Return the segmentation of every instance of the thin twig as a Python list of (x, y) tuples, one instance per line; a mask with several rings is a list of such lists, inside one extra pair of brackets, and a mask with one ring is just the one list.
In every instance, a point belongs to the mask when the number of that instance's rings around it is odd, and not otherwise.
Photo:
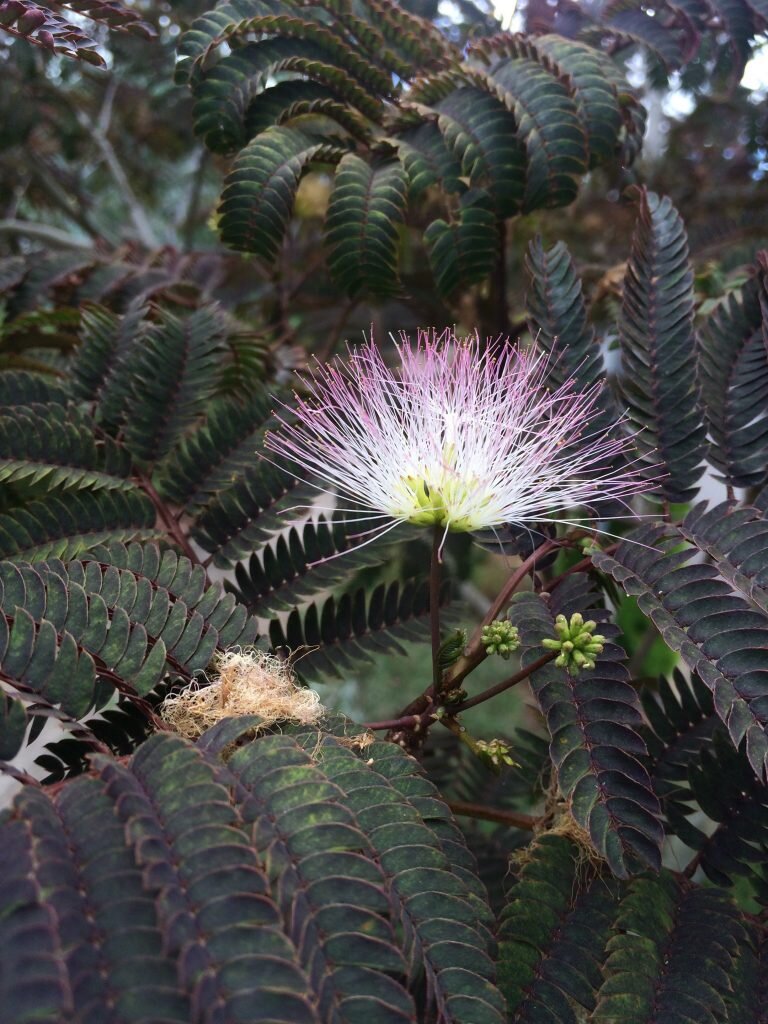
[(482, 628), (496, 620), (523, 580), (539, 560), (551, 551), (563, 545), (564, 541), (548, 539), (531, 553), (509, 577), (473, 634), (465, 653), (456, 663), (449, 677), (451, 687), (455, 688), (486, 656), (481, 644)]
[[(564, 541), (551, 539), (544, 542), (513, 572), (477, 628), (463, 656), (459, 658), (446, 678), (446, 686), (452, 689), (456, 689), (463, 680), (486, 656), (481, 643), (482, 627), (494, 621), (513, 593), (538, 559), (553, 549), (562, 545)], [(424, 715), (433, 706), (436, 689), (433, 684), (406, 706), (389, 729), (411, 729), (414, 716)]]
[(113, 147), (109, 141), (107, 135), (117, 84), (116, 79), (111, 79), (107, 86), (100, 113), (95, 123), (82, 111), (77, 111), (77, 118), (80, 125), (91, 137), (96, 144), (127, 206), (139, 240), (148, 249), (157, 248), (159, 244), (152, 228), (145, 210), (135, 193)]
[(13, 218), (0, 220), (0, 234), (22, 235), (55, 247), (86, 250), (92, 250), (93, 244), (91, 240), (81, 240), (62, 230), (51, 226)]
[(441, 575), (440, 566), (440, 549), (442, 530), (436, 525), (433, 530), (433, 539), (431, 556), (429, 586), (430, 616), (432, 659), (433, 693), (439, 696), (442, 680), (442, 674), (440, 668), (440, 579)]
[(377, 721), (364, 723), (364, 728), (370, 731), (413, 729), (417, 730), (423, 727), (424, 721), (432, 715), (422, 713)]
[(463, 801), (446, 801), (449, 808), (456, 815), (494, 822), (529, 831), (534, 830), (540, 823), (542, 818), (518, 812), (502, 810), (487, 806)]
[(478, 705), (501, 693), (527, 679), (531, 674), (551, 661), (558, 656), (558, 652), (553, 651), (542, 656), (507, 679), (456, 705), (451, 705), (451, 713), (456, 714)]
[(202, 149), (199, 155), (198, 163), (192, 177), (185, 215), (181, 224), (181, 237), (186, 251), (192, 249), (194, 233), (199, 212), (200, 201), (208, 163), (208, 153), (207, 149)]
[(154, 507), (173, 541), (178, 545), (189, 560), (195, 565), (200, 565), (204, 566), (173, 514), (155, 489), (149, 477), (140, 474), (137, 479), (139, 485), (151, 500)]

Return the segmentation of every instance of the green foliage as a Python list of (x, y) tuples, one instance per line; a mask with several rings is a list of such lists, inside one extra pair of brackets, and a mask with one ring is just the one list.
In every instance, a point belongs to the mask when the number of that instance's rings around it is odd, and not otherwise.
[(608, 640), (596, 660), (595, 669), (575, 677), (550, 662), (531, 673), (531, 688), (550, 731), (550, 752), (562, 797), (569, 801), (570, 812), (577, 823), (587, 831), (596, 850), (605, 857), (616, 877), (626, 877), (646, 865), (658, 869), (663, 831), (659, 818), (659, 806), (643, 761), (647, 749), (639, 733), (642, 722), (639, 703), (623, 662), (624, 651), (610, 641), (617, 631), (601, 608), (590, 607), (594, 599), (587, 580), (579, 574), (567, 579), (553, 591), (549, 608), (538, 595), (522, 593), (515, 595), (510, 611), (511, 621), (518, 627), (522, 644), (522, 662), (527, 665), (546, 653), (539, 641), (553, 632), (555, 615), (570, 616), (576, 608), (586, 608), (591, 617), (600, 622)]
[[(284, 625), (274, 619), (269, 630), (273, 648), (302, 652), (301, 673), (309, 677), (316, 674), (340, 677), (357, 662), (369, 662), (378, 651), (394, 651), (405, 654), (402, 642), (427, 639), (429, 635), (429, 596), (426, 581), (406, 581), (403, 585), (396, 581), (389, 584), (381, 583), (369, 593), (362, 589), (344, 593), (337, 599), (332, 596), (321, 605), (312, 602), (303, 614), (294, 608)], [(448, 601), (448, 589), (441, 590), (441, 604)]]
[(690, 500), (702, 471), (704, 428), (698, 394), (693, 329), (693, 277), (688, 258), (687, 240), (681, 218), (669, 201), (641, 189), (636, 195), (638, 214), (623, 290), (622, 312), (619, 325), (624, 369), (622, 392), (633, 428), (638, 429), (638, 448), (649, 467), (650, 479), (661, 477), (652, 490), (672, 503)]
[(126, 489), (132, 486), (126, 478), (130, 468), (129, 454), (108, 436), (98, 440), (94, 437), (92, 420), (78, 410), (61, 405), (20, 404), (12, 413), (0, 416), (0, 482), (24, 481), (33, 486), (43, 486), (49, 489), (73, 487), (99, 489)]
[[(530, 329), (537, 343), (548, 356), (552, 364), (551, 379), (553, 385), (560, 385), (570, 378), (575, 378), (584, 391), (604, 380), (605, 372), (602, 358), (593, 327), (589, 322), (581, 284), (566, 246), (561, 241), (546, 251), (539, 237), (530, 244), (526, 257), (526, 266), (529, 287), (526, 303), (530, 319)], [(617, 419), (610, 391), (604, 388), (600, 392), (599, 423), (607, 425)]]
[[(163, 555), (157, 545), (97, 547), (79, 560), (64, 562), (53, 558), (33, 564), (0, 562), (0, 581), (2, 585), (1, 658), (4, 681), (22, 693), (34, 696), (33, 715), (58, 714), (75, 721), (99, 710), (115, 695), (128, 702), (147, 696), (168, 676), (189, 682), (195, 673), (206, 668), (217, 649), (253, 642), (256, 632), (255, 623), (231, 596), (222, 596), (220, 586), (206, 587), (204, 571), (167, 550)], [(25, 736), (17, 731), (18, 711), (3, 722), (2, 744), (12, 758), (21, 747)]]
[(237, 597), (253, 614), (262, 617), (272, 617), (283, 611), (289, 611), (305, 602), (319, 592), (330, 590), (362, 569), (380, 564), (391, 555), (390, 546), (382, 542), (359, 547), (354, 544), (355, 527), (340, 522), (333, 526), (322, 518), (316, 525), (308, 522), (300, 532), (296, 527), (276, 539), (274, 546), (265, 547), (260, 555), (252, 554), (246, 566), (240, 563), (236, 568)]
[(659, 878), (640, 878), (630, 882), (615, 922), (616, 933), (608, 942), (608, 958), (605, 964), (606, 980), (599, 994), (593, 1020), (606, 1023), (630, 1015), (639, 1020), (650, 1020), (655, 1015), (674, 1024), (687, 1020), (725, 1019), (725, 999), (730, 989), (729, 976), (740, 947), (747, 944), (744, 927), (735, 908), (722, 893), (704, 888), (692, 888), (665, 871)]
[(373, 291), (382, 296), (397, 293), (400, 289), (397, 277), (397, 228), (405, 212), (407, 181), (405, 172), (398, 162), (384, 162), (373, 168), (351, 152), (340, 159), (336, 175), (336, 182), (327, 214), (325, 240), (329, 250), (329, 267), (334, 278), (352, 295)]
[(153, 539), (162, 533), (155, 526), (155, 513), (151, 503), (144, 494), (132, 487), (125, 490), (72, 491), (29, 502), (0, 515), (0, 557), (15, 560), (36, 560), (51, 557), (70, 558), (95, 545), (111, 540)]
[(499, 979), (513, 1020), (523, 1022), (535, 1022), (540, 1006), (547, 1006), (552, 1021), (573, 1024), (578, 1020), (570, 1001), (589, 1011), (595, 1007), (594, 991), (600, 987), (605, 945), (610, 936), (618, 902), (618, 886), (593, 874), (579, 859), (573, 844), (564, 836), (545, 834), (531, 845), (530, 859), (521, 863), (500, 918), (499, 943)]
[(682, 533), (674, 527), (649, 525), (633, 532), (632, 543), (623, 541), (613, 557), (602, 553), (594, 555), (595, 564), (620, 582), (628, 594), (636, 596), (641, 610), (649, 616), (667, 644), (680, 653), (683, 659), (713, 692), (715, 710), (727, 727), (732, 742), (737, 746), (746, 740), (746, 756), (758, 777), (764, 777), (768, 766), (768, 742), (764, 696), (768, 675), (765, 667), (764, 650), (768, 637), (768, 622), (765, 616), (732, 590), (713, 565), (694, 561), (696, 550), (682, 544)]
[[(767, 1018), (768, 782), (768, 330), (765, 111), (739, 78), (768, 19), (765, 0), (610, 0), (522, 4), (520, 34), (503, 33), (488, 9), (387, 0), (225, 0), (207, 12), (204, 0), (126, 8), (111, 0), (73, 0), (48, 7), (4, 0), (0, 109), (0, 539), (0, 866), (0, 1006), (12, 1023), (208, 1021), (614, 1024), (757, 1024)], [(635, 432), (654, 513), (641, 500), (553, 511), (554, 521), (500, 523), (476, 536), (438, 536), (429, 581), (429, 534), (404, 527), (373, 540), (366, 493), (329, 517), (337, 496), (266, 451), (266, 434), (297, 414), (292, 388), (306, 396), (306, 371), (371, 329), (388, 363), (397, 358), (387, 334), (430, 324), (477, 332), (488, 349), (484, 370), (492, 387), (495, 337), (510, 334), (541, 350), (544, 389), (570, 382), (595, 396), (585, 434)], [(323, 705), (343, 707), (368, 728), (329, 712), (310, 726), (266, 717), (275, 682), (320, 683)], [(163, 700), (186, 689), (221, 718), (195, 745), (170, 731)], [(258, 665), (235, 719), (224, 654), (255, 649)], [(666, 87), (682, 88), (694, 110), (664, 121)], [(727, 486), (726, 502), (709, 501), (705, 458)], [(646, 100), (656, 143), (636, 165), (646, 127)]]
[(759, 485), (765, 478), (765, 467), (768, 454), (768, 419), (761, 397), (768, 378), (768, 358), (763, 331), (765, 296), (765, 271), (760, 267), (742, 288), (728, 295), (708, 316), (700, 332), (702, 393), (711, 439), (709, 459), (728, 484), (741, 487)]
[(444, 212), (424, 226), (423, 240), (439, 291), (446, 297), (487, 277), (496, 260), (495, 229), (502, 219), (518, 212), (564, 205), (575, 197), (579, 179), (590, 168), (611, 159), (637, 128), (636, 102), (610, 62), (598, 50), (549, 35), (539, 42), (517, 38), (479, 40), (466, 56), (440, 36), (431, 24), (390, 3), (367, 2), (354, 14), (330, 1), (317, 8), (271, 2), (224, 4), (197, 20), (181, 40), (178, 79), (189, 83), (195, 98), (195, 129), (214, 152), (238, 153), (221, 197), (220, 226), (224, 243), (272, 262), (283, 242), (300, 178), (310, 165), (337, 164), (326, 224), (329, 269), (337, 282), (352, 296), (388, 297), (399, 292), (397, 227), (405, 218), (407, 189), (414, 200), (429, 183), (446, 190)]
[[(3, 824), (3, 877), (21, 887), (2, 904), (0, 931), (16, 962), (27, 953), (30, 924), (35, 938), (36, 985), (31, 988), (17, 972), (3, 973), (3, 1001), (19, 1023), (97, 1008), (104, 1021), (124, 1018), (188, 1021), (198, 1009), (220, 1007), (228, 1019), (253, 1019), (256, 999), (259, 1015), (282, 1021), (361, 1020), (360, 1014), (390, 1021), (415, 1019), (417, 1001), (425, 1014), (436, 1008), (445, 1021), (504, 1020), (503, 1001), (494, 984), (494, 965), (488, 954), (490, 917), (469, 854), (446, 808), (412, 760), (390, 744), (379, 743), (358, 754), (340, 737), (315, 731), (265, 736), (243, 745), (224, 765), (215, 755), (215, 738), (197, 749), (171, 736), (155, 736), (125, 766), (102, 755), (91, 776), (74, 781), (53, 798), (28, 788)], [(58, 866), (57, 880), (43, 889), (43, 871)], [(86, 954), (95, 969), (84, 975), (79, 965)]]

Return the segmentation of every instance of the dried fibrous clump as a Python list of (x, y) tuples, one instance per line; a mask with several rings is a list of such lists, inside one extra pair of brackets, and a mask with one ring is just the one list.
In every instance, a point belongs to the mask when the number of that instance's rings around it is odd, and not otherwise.
[(258, 715), (266, 729), (282, 721), (292, 721), (307, 725), (316, 724), (325, 710), (316, 691), (297, 686), (288, 663), (257, 649), (231, 650), (222, 655), (218, 664), (219, 676), (206, 686), (194, 683), (179, 693), (170, 695), (161, 706), (161, 716), (177, 733), (194, 740), (226, 716)]

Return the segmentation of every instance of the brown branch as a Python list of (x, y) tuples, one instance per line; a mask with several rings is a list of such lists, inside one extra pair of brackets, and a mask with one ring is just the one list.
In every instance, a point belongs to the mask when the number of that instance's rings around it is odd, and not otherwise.
[(434, 694), (439, 696), (442, 682), (442, 673), (440, 669), (440, 580), (441, 576), (440, 559), (441, 529), (436, 525), (433, 529), (433, 537), (430, 566), (429, 587), (430, 623), (432, 658), (432, 689)]
[(462, 801), (446, 801), (448, 807), (456, 815), (469, 817), (508, 825), (516, 828), (533, 831), (543, 820), (539, 817), (512, 811), (507, 811), (483, 805)]
[(370, 731), (393, 730), (411, 729), (412, 730), (420, 730), (431, 715), (431, 711), (427, 713), (408, 715), (396, 718), (364, 723), (364, 728)]
[(54, 247), (91, 251), (93, 247), (93, 240), (81, 240), (70, 234), (55, 227), (19, 219), (10, 218), (0, 220), (0, 234), (7, 234), (25, 236), (30, 239), (43, 242)]
[[(149, 477), (141, 474), (137, 478), (138, 484), (150, 499), (172, 540), (178, 545), (189, 560), (195, 565), (205, 566), (197, 555), (173, 514), (155, 489)], [(206, 584), (210, 584), (206, 576)]]
[(449, 678), (451, 688), (455, 688), (486, 656), (481, 644), (482, 628), (495, 621), (520, 584), (535, 565), (537, 561), (553, 550), (564, 545), (565, 541), (548, 539), (531, 553), (510, 576), (491, 605), (483, 619), (474, 632), (464, 655), (456, 662)]
[(456, 714), (478, 705), (486, 701), (525, 680), (534, 672), (559, 656), (557, 651), (552, 651), (542, 656), (507, 679), (456, 705), (451, 705), (451, 713)]

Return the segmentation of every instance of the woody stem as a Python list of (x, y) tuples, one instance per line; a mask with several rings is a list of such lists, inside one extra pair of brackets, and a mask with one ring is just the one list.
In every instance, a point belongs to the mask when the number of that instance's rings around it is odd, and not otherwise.
[(429, 598), (433, 673), (433, 691), (435, 695), (439, 694), (442, 680), (439, 662), (440, 642), (440, 558), (441, 530), (439, 526), (434, 526), (431, 557), (429, 587)]

